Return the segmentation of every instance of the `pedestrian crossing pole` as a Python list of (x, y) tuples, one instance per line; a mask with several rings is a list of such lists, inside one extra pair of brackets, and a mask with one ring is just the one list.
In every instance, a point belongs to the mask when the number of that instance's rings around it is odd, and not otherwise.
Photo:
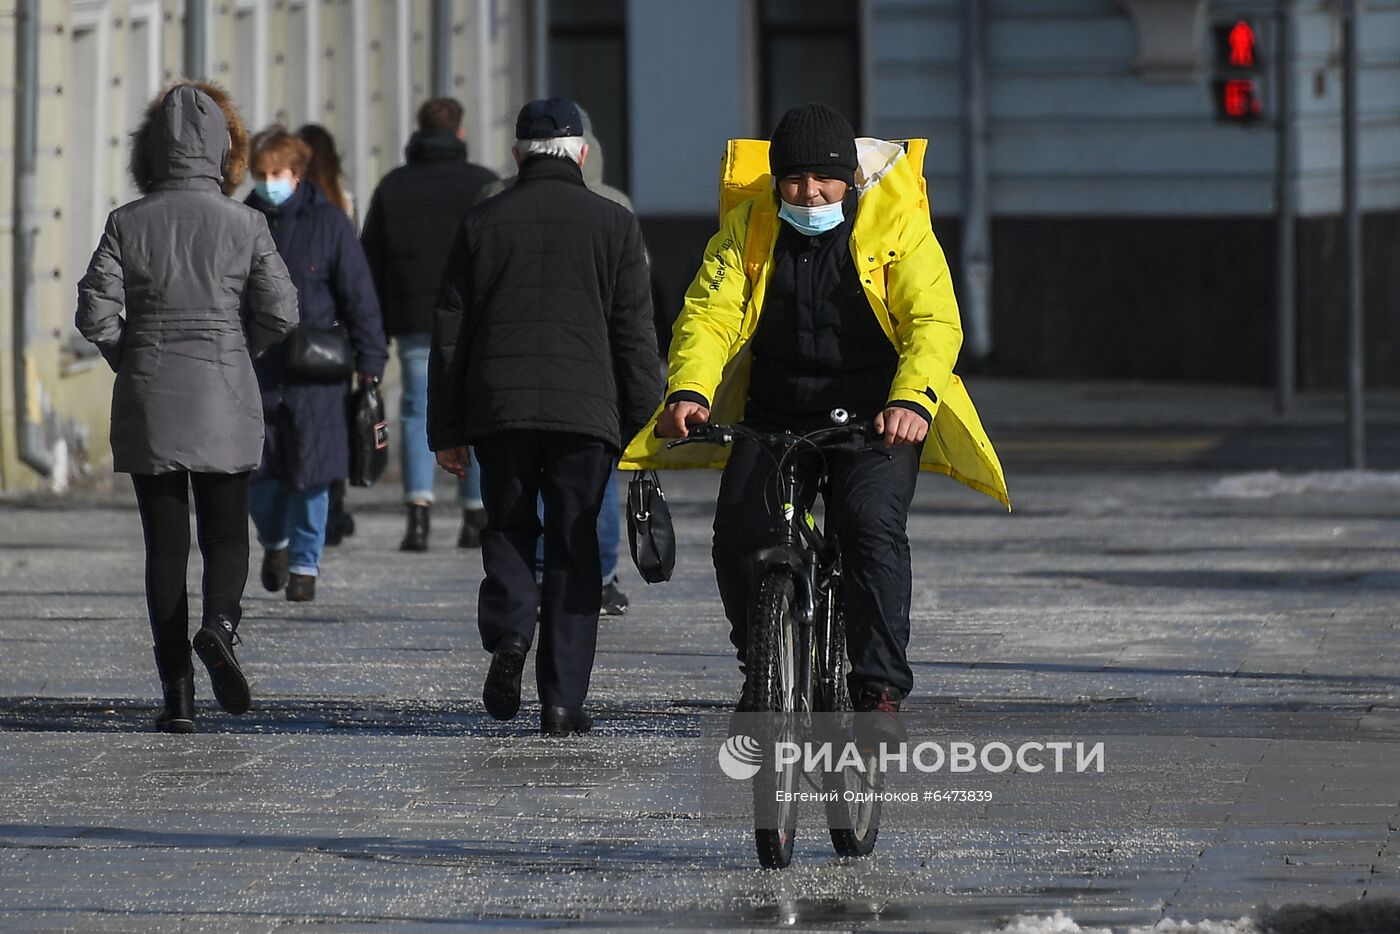
[(185, 0), (183, 23), (183, 65), (185, 77), (191, 80), (199, 80), (205, 77), (207, 69), (206, 38), (207, 34), (207, 0)]
[(1343, 74), (1343, 205), (1346, 266), (1347, 332), (1347, 380), (1346, 387), (1347, 467), (1358, 470), (1365, 468), (1365, 436), (1364, 403), (1362, 236), (1359, 196), (1359, 147), (1357, 33), (1357, 0), (1342, 0)]
[(1276, 325), (1275, 414), (1286, 416), (1292, 413), (1295, 401), (1296, 359), (1296, 232), (1297, 202), (1294, 184), (1296, 169), (1296, 139), (1294, 129), (1292, 90), (1294, 0), (1278, 0), (1277, 15), (1276, 62), (1276, 216), (1275, 220), (1276, 248), (1275, 319)]
[(453, 25), (452, 0), (433, 0), (431, 12), (431, 80), (433, 97), (446, 97), (452, 94), (452, 81), (451, 56)]

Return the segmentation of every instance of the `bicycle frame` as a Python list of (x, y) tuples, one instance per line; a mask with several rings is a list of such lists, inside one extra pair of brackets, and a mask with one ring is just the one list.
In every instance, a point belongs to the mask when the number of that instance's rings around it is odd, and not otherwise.
[[(779, 477), (780, 507), (783, 520), (777, 542), (754, 553), (756, 580), (772, 570), (782, 570), (790, 574), (794, 585), (794, 612), (785, 625), (796, 624), (790, 635), (795, 667), (795, 712), (811, 713), (830, 706), (837, 693), (844, 659), (829, 657), (837, 602), (831, 598), (841, 581), (840, 550), (821, 532), (810, 509), (799, 506), (798, 487), (798, 461), (789, 455), (805, 442), (818, 451), (814, 438), (831, 434), (859, 437), (866, 434), (868, 425), (837, 425), (800, 436), (788, 434), (777, 435), (761, 433), (741, 427), (712, 426), (693, 440), (727, 444), (739, 433), (769, 447), (783, 449)], [(824, 469), (817, 481), (817, 492), (829, 499), (829, 478)], [(822, 693), (819, 699), (814, 692), (819, 687)]]

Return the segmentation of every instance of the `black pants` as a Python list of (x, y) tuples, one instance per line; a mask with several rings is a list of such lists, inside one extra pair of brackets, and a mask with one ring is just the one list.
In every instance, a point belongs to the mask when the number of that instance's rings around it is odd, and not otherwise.
[[(601, 599), (601, 571), (596, 528), (605, 486), (617, 454), (605, 441), (578, 434), (540, 431), (505, 431), (482, 438), (473, 445), (480, 466), (482, 497), (489, 520), (480, 538), (485, 576), (479, 591), (478, 622), (484, 648), (492, 652), (503, 635), (515, 633), (532, 642), (539, 607), (540, 638), (536, 653), (537, 682), (541, 704), (577, 708), (584, 704), (593, 664)], [(542, 531), (545, 540), (542, 591), (535, 578), (535, 550)], [(544, 526), (537, 517), (537, 498), (543, 498)]]
[[(912, 574), (906, 519), (917, 479), (920, 447), (913, 444), (886, 449), (827, 452), (832, 501), (826, 503), (826, 532), (835, 534), (843, 557), (844, 609), (852, 683), (879, 681), (907, 696), (914, 680), (907, 661)], [(737, 439), (724, 470), (716, 508), (712, 554), (720, 594), (731, 629), (730, 637), (742, 662), (746, 652), (748, 604), (756, 583), (753, 562), (754, 552), (774, 542), (783, 517), (774, 504), (774, 458), (755, 441)], [(817, 464), (806, 458), (799, 473), (799, 500), (809, 506), (817, 496), (813, 481)]]
[(241, 617), (241, 600), (248, 575), (249, 553), (249, 473), (221, 474), (177, 471), (153, 475), (132, 474), (145, 539), (146, 559), (145, 583), (148, 610), (158, 663), (164, 678), (182, 671), (189, 662), (187, 569), (190, 547), (189, 520), (189, 490), (193, 487), (199, 546), (203, 561), (203, 620), (224, 617), (236, 626)]

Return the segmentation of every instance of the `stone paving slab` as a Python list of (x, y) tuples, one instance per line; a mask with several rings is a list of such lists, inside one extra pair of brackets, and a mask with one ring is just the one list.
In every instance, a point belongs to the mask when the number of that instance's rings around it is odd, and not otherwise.
[[(396, 551), (402, 521), (392, 488), (351, 492), (360, 530), (328, 556), (317, 603), (302, 607), (250, 589), (241, 650), (258, 700), (245, 718), (214, 711), (201, 680), (199, 735), (169, 738), (148, 732), (156, 692), (144, 622), (138, 518), (124, 488), (49, 502), (0, 505), (0, 931), (159, 931), (432, 930), (463, 926), (584, 929), (990, 931), (1011, 916), (1065, 911), (1081, 924), (1124, 928), (1165, 918), (1229, 920), (1292, 901), (1321, 905), (1400, 897), (1400, 856), (1390, 842), (1400, 824), (1400, 641), (1400, 500), (1384, 485), (1341, 493), (1237, 496), (1220, 466), (1249, 461), (1237, 433), (1268, 417), (1239, 407), (1210, 425), (1212, 444), (1154, 468), (1123, 444), (1095, 465), (1092, 436), (1056, 449), (1030, 395), (1009, 384), (997, 398), (1026, 400), (1031, 413), (996, 429), (1021, 440), (1006, 458), (1018, 510), (1011, 514), (937, 476), (922, 480), (909, 526), (915, 555), (913, 716), (940, 740), (1063, 735), (1104, 741), (1110, 767), (1095, 776), (978, 775), (962, 784), (995, 793), (990, 804), (887, 809), (875, 858), (850, 864), (833, 857), (818, 811), (805, 810), (794, 867), (778, 874), (755, 868), (745, 790), (714, 803), (712, 733), (739, 685), (707, 563), (714, 476), (666, 476), (682, 548), (675, 582), (650, 588), (625, 569), (631, 612), (603, 622), (591, 701), (599, 723), (593, 736), (558, 742), (535, 736), (532, 679), (520, 721), (497, 725), (479, 709), (486, 660), (473, 630), (480, 555), (451, 547), (456, 521), (448, 504), (437, 509), (434, 549), (423, 556)], [(1325, 405), (1299, 423), (1311, 459)], [(1153, 431), (1120, 418), (1114, 430)]]

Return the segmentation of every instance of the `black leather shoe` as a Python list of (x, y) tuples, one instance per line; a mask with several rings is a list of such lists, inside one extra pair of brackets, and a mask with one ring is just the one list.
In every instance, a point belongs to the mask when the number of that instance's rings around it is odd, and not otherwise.
[(401, 551), (410, 552), (424, 552), (428, 550), (428, 542), (430, 527), (430, 508), (429, 504), (413, 503), (408, 506), (407, 517), (407, 528), (406, 533), (399, 546)]
[(483, 690), (483, 701), (488, 713), (496, 720), (506, 721), (515, 717), (520, 706), (521, 676), (529, 644), (524, 638), (516, 634), (503, 636), (495, 648)]
[(316, 577), (292, 573), (289, 577), (286, 588), (286, 600), (294, 602), (312, 602), (315, 598), (315, 591)]
[(458, 542), (458, 548), (479, 548), (481, 544), (481, 534), (487, 523), (487, 514), (484, 508), (477, 508), (463, 510), (463, 520)]
[(234, 631), (233, 624), (227, 618), (220, 618), (206, 621), (193, 639), (193, 647), (208, 670), (214, 695), (222, 708), (231, 714), (243, 714), (250, 708), (251, 698), (249, 686), (233, 651), (233, 646), (240, 641)]
[(287, 548), (272, 550), (265, 550), (261, 566), (260, 577), (262, 586), (269, 592), (276, 592), (281, 590), (287, 585), (289, 572), (289, 552)]
[(155, 726), (160, 732), (187, 734), (195, 732), (194, 713), (194, 679), (187, 646), (183, 650), (183, 658), (173, 662), (164, 663), (160, 650), (156, 650), (157, 667), (161, 677), (164, 707), (155, 719)]
[(540, 731), (545, 735), (558, 736), (574, 733), (586, 733), (590, 731), (593, 724), (590, 716), (581, 708), (568, 708), (557, 706), (542, 706)]

